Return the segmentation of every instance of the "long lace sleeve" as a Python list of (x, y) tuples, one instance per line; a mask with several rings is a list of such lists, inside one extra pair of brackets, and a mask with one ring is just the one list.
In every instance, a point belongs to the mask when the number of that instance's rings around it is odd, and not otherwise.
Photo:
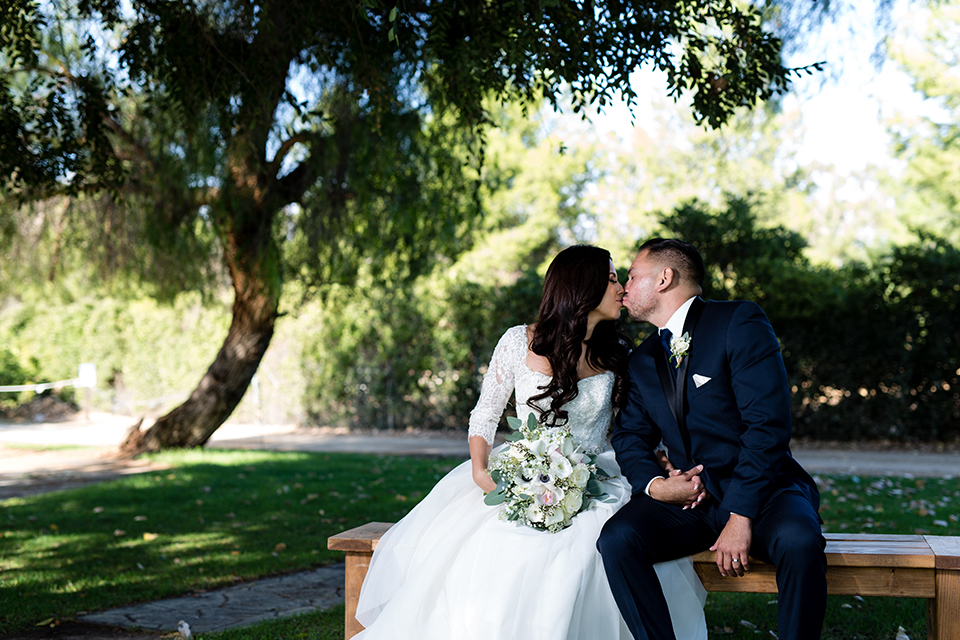
[(497, 344), (482, 383), (480, 398), (470, 415), (468, 436), (479, 436), (492, 445), (500, 418), (515, 387), (514, 381), (516, 368), (525, 356), (527, 348), (526, 327), (521, 325), (507, 330)]

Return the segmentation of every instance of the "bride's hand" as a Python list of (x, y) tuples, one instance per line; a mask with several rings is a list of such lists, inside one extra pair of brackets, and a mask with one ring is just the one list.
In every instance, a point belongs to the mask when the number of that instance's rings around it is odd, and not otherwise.
[(495, 490), (497, 485), (492, 479), (486, 469), (474, 469), (473, 476), (474, 481), (485, 493), (489, 493)]
[(699, 498), (705, 491), (703, 483), (699, 475), (703, 470), (703, 466), (699, 465), (687, 471), (675, 474), (665, 478), (658, 478), (649, 486), (649, 495), (656, 500), (674, 505), (686, 507), (703, 499)]
[(468, 439), (472, 468), (472, 476), (474, 481), (486, 494), (496, 489), (496, 484), (492, 479), (487, 468), (492, 447), (482, 437), (476, 436), (472, 436)]
[(656, 460), (660, 467), (666, 472), (668, 476), (673, 476), (681, 474), (680, 470), (675, 467), (669, 459), (665, 450), (659, 448), (655, 453)]
[(684, 505), (683, 508), (684, 510), (689, 509), (694, 509), (698, 507), (702, 504), (710, 500), (712, 496), (704, 487), (698, 496), (693, 500), (689, 503)]

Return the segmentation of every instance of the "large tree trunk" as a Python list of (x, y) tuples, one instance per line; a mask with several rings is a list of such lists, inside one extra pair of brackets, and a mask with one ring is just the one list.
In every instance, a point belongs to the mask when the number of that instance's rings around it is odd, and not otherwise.
[(232, 321), (224, 343), (214, 361), (186, 401), (159, 419), (147, 431), (141, 431), (138, 425), (131, 429), (121, 446), (121, 454), (130, 455), (170, 448), (186, 448), (202, 446), (230, 415), (242, 398), (271, 340), (278, 312), (281, 287), (279, 254), (268, 234), (252, 247), (247, 243), (237, 243), (236, 234), (230, 233), (225, 238), (225, 257), (232, 278), (235, 294)]

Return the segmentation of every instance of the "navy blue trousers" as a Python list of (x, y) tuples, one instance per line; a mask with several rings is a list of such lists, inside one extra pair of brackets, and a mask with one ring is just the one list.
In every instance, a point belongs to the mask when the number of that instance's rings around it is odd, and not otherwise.
[[(653, 567), (656, 563), (684, 557), (707, 549), (715, 543), (728, 518), (728, 513), (714, 501), (696, 509), (688, 510), (659, 502), (642, 493), (637, 493), (605, 524), (597, 544), (614, 597), (628, 626), (636, 640), (676, 640), (661, 587)], [(826, 562), (819, 518), (810, 499), (802, 490), (789, 488), (774, 494), (754, 521), (751, 556), (775, 565), (778, 590), (778, 632), (780, 640), (814, 640), (820, 637), (826, 604)]]

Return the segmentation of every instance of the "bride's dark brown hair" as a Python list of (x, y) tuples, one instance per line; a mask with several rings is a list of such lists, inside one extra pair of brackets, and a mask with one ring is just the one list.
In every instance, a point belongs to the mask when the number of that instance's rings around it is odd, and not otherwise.
[[(537, 410), (536, 401), (550, 398), (550, 408), (540, 414), (540, 423), (551, 426), (567, 421), (567, 413), (562, 407), (578, 395), (578, 365), (587, 329), (587, 318), (590, 312), (598, 307), (610, 282), (610, 255), (607, 250), (589, 245), (576, 245), (563, 250), (554, 258), (545, 276), (544, 289), (535, 330), (530, 347), (533, 352), (549, 360), (553, 374), (549, 383), (539, 389), (543, 392), (530, 398), (526, 404)], [(586, 361), (593, 369), (614, 371), (615, 379), (612, 398), (614, 406), (622, 408), (626, 400), (626, 385), (624, 376), (628, 354), (626, 337), (620, 332), (618, 320), (606, 320), (597, 323), (587, 345)]]

